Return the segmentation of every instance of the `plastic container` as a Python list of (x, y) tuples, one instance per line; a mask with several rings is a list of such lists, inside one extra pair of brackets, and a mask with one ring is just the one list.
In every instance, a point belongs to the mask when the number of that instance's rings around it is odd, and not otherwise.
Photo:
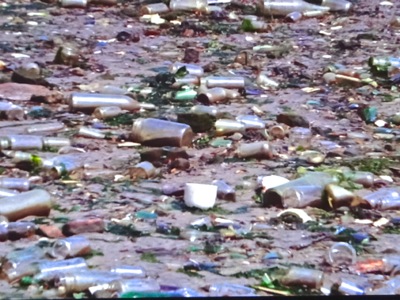
[(6, 217), (11, 221), (15, 221), (23, 218), (27, 216), (48, 216), (50, 212), (52, 204), (52, 197), (46, 190), (35, 189), (30, 191), (25, 192), (12, 196), (0, 198), (0, 215), (4, 215)]
[(308, 2), (313, 4), (320, 5), (325, 7), (329, 7), (330, 11), (334, 11), (336, 12), (340, 11), (345, 12), (349, 11), (352, 7), (352, 3), (348, 1), (344, 0), (305, 0)]
[(172, 64), (171, 64), (169, 68), (169, 71), (172, 73), (176, 73), (180, 68), (185, 67), (188, 74), (200, 77), (204, 75), (204, 71), (203, 67), (193, 64), (192, 64), (176, 62)]
[(265, 127), (265, 121), (264, 121), (260, 118), (258, 116), (252, 115), (240, 115), (236, 117), (236, 120), (244, 124), (247, 130), (248, 129), (264, 129)]
[(317, 5), (311, 4), (301, 0), (265, 0), (261, 2), (260, 9), (262, 14), (266, 16), (285, 16), (290, 13), (295, 11), (300, 13), (308, 11), (329, 11), (329, 7), (324, 7)]
[(103, 131), (93, 128), (83, 126), (79, 128), (77, 135), (84, 137), (101, 139), (105, 139), (106, 135)]
[(98, 285), (110, 283), (121, 278), (118, 274), (105, 271), (86, 270), (82, 271), (69, 271), (71, 272), (56, 275), (54, 281), (56, 287), (63, 287), (66, 293), (81, 292), (86, 290), (91, 287)]
[(156, 147), (169, 146), (181, 147), (186, 146), (191, 146), (194, 135), (190, 125), (180, 123), (151, 118), (144, 119), (140, 118), (134, 122), (130, 137), (133, 142), (137, 142), (147, 146), (152, 146)]
[(240, 133), (244, 133), (246, 129), (245, 125), (242, 123), (234, 120), (226, 119), (219, 119), (215, 122), (216, 134), (217, 136), (221, 136), (228, 135), (238, 132)]
[(126, 110), (124, 110), (117, 106), (105, 106), (103, 107), (98, 107), (94, 110), (93, 114), (96, 118), (101, 119), (105, 119), (115, 117), (117, 116), (129, 112)]
[(48, 281), (53, 279), (60, 274), (72, 271), (76, 272), (81, 271), (88, 270), (88, 267), (84, 258), (78, 257), (64, 260), (54, 261), (45, 261), (38, 263), (37, 267), (39, 272), (35, 277), (35, 279)]
[(228, 99), (227, 92), (226, 94), (226, 89), (220, 87), (217, 87), (209, 89), (206, 91), (198, 94), (197, 98), (196, 100), (201, 103), (206, 105), (210, 105), (218, 103), (225, 103)]
[(309, 149), (311, 146), (312, 134), (310, 129), (302, 127), (293, 127), (290, 132), (289, 137), (289, 142), (292, 147), (296, 148), (300, 146), (301, 147), (305, 149)]
[(62, 7), (71, 8), (86, 8), (88, 3), (88, 0), (61, 0), (60, 3), (60, 4)]
[(169, 3), (169, 8), (173, 11), (183, 10), (188, 11), (204, 11), (206, 10), (208, 5), (208, 1), (206, 0), (171, 0)]
[(90, 242), (87, 238), (83, 236), (76, 235), (63, 239), (61, 239), (55, 242), (50, 250), (48, 251), (49, 255), (57, 259), (64, 259), (68, 257), (73, 257), (88, 254), (91, 250)]
[(99, 107), (110, 106), (117, 106), (123, 109), (130, 111), (136, 111), (140, 110), (140, 103), (133, 99), (128, 96), (122, 95), (101, 94), (91, 93), (81, 93), (75, 92), (70, 95), (67, 101), (71, 110), (74, 111), (78, 111), (93, 112), (95, 108)]
[(374, 192), (368, 194), (362, 197), (366, 201), (368, 202), (371, 208), (381, 210), (394, 210), (400, 208), (400, 187), (385, 187), (387, 188), (382, 188)]
[(63, 130), (65, 127), (64, 123), (58, 122), (51, 122), (53, 123), (40, 124), (36, 124), (26, 129), (26, 132), (29, 133), (51, 132), (55, 132)]
[(209, 296), (212, 297), (233, 297), (238, 296), (243, 297), (252, 296), (256, 296), (255, 291), (254, 289), (242, 285), (236, 284), (222, 283), (220, 284), (214, 284), (210, 286), (209, 291)]
[(320, 289), (323, 283), (324, 279), (324, 273), (321, 271), (312, 269), (297, 267), (291, 267), (285, 270), (283, 276), (281, 273), (277, 276), (274, 275), (270, 277), (273, 279), (278, 279), (279, 283), (285, 286), (305, 286), (309, 288), (316, 289)]
[(10, 222), (7, 227), (7, 231), (8, 231), (7, 235), (9, 240), (17, 240), (21, 238), (26, 238), (34, 235), (36, 231), (36, 227), (35, 223), (31, 222)]
[(215, 204), (217, 195), (217, 191), (218, 187), (215, 185), (204, 184), (194, 183), (186, 183), (184, 193), (184, 200), (186, 205), (190, 207), (196, 207), (202, 209), (207, 209), (212, 208)]
[(148, 4), (141, 7), (140, 11), (142, 15), (149, 14), (158, 14), (162, 13), (167, 12), (169, 11), (169, 7), (164, 3), (151, 3), (153, 4)]
[(328, 173), (320, 172), (311, 172), (304, 175), (304, 176), (267, 190), (263, 193), (263, 205), (266, 206), (290, 207), (299, 208), (312, 205), (313, 206), (322, 204), (321, 198), (323, 189), (327, 184), (336, 182), (339, 180)]
[(229, 89), (235, 89), (244, 88), (245, 86), (245, 81), (244, 77), (224, 77), (210, 76), (201, 79), (201, 85), (203, 85), (209, 88), (217, 87), (221, 87)]
[(145, 179), (153, 177), (156, 173), (156, 169), (152, 163), (148, 161), (143, 161), (130, 168), (129, 171), (130, 177), (133, 179), (141, 178)]
[(146, 272), (143, 267), (137, 266), (128, 266), (124, 265), (122, 266), (118, 266), (111, 269), (110, 272), (116, 273), (117, 274), (123, 278), (144, 278), (147, 276)]
[(0, 179), (0, 188), (13, 190), (24, 191), (28, 191), (30, 188), (30, 183), (28, 178), (15, 178), (7, 177), (3, 177), (1, 178)]
[(220, 200), (221, 199), (229, 201), (235, 201), (236, 199), (236, 192), (234, 188), (226, 183), (225, 181), (221, 180), (214, 180), (213, 179), (212, 184), (217, 186), (217, 196)]
[(339, 242), (334, 244), (328, 249), (326, 257), (326, 261), (332, 266), (340, 267), (345, 266), (350, 266), (356, 263), (357, 257), (354, 247), (349, 244), (345, 242)]
[(261, 141), (259, 142), (247, 143), (243, 143), (239, 144), (239, 145), (235, 151), (235, 155), (240, 158), (249, 158), (266, 159), (270, 159), (274, 157), (274, 154), (271, 147), (269, 143)]

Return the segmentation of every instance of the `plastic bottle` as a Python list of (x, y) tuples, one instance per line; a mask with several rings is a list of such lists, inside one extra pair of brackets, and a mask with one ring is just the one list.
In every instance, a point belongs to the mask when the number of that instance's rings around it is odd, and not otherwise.
[(142, 15), (149, 14), (158, 14), (162, 13), (167, 12), (169, 11), (169, 7), (164, 3), (151, 3), (153, 4), (148, 4), (141, 7), (140, 11)]
[(95, 128), (85, 127), (87, 126), (83, 126), (79, 128), (77, 135), (84, 137), (101, 139), (105, 139), (106, 135), (104, 132)]
[(371, 207), (371, 208), (381, 210), (394, 210), (400, 208), (400, 187), (386, 187), (378, 190), (374, 192), (368, 194), (362, 197), (362, 199), (367, 201)]
[(270, 275), (272, 280), (276, 280), (282, 285), (290, 287), (291, 286), (298, 286), (300, 287), (305, 286), (309, 288), (315, 289), (319, 289), (322, 287), (324, 280), (324, 274), (322, 271), (311, 269), (293, 266), (286, 269), (279, 269), (275, 272)]
[(268, 206), (291, 207), (298, 208), (317, 204), (321, 202), (321, 194), (326, 184), (338, 182), (338, 179), (328, 173), (320, 172), (311, 172), (304, 175), (304, 176), (273, 188), (266, 190), (263, 196), (263, 205)]
[(4, 113), (8, 121), (9, 120), (18, 120), (20, 121), (24, 119), (24, 115), (25, 115), (23, 108), (20, 106), (15, 105), (10, 102), (6, 101), (0, 101), (0, 112)]
[(220, 87), (216, 87), (206, 90), (205, 92), (199, 93), (196, 99), (199, 102), (206, 105), (212, 105), (218, 103), (225, 103), (228, 99), (226, 91), (226, 89)]
[(204, 75), (204, 71), (203, 67), (193, 64), (192, 64), (176, 62), (172, 64), (171, 64), (169, 68), (169, 71), (172, 73), (176, 73), (180, 68), (185, 67), (188, 74), (200, 77)]
[(26, 238), (31, 236), (35, 234), (36, 230), (36, 226), (35, 223), (31, 222), (10, 222), (7, 227), (8, 235), (8, 239), (11, 240), (16, 240), (22, 238)]
[(237, 284), (222, 283), (218, 284), (214, 284), (209, 287), (209, 296), (214, 297), (233, 297), (238, 296), (243, 297), (252, 296), (256, 296), (255, 291), (254, 289), (241, 285)]
[(252, 115), (240, 115), (236, 117), (236, 120), (244, 124), (247, 130), (248, 129), (264, 129), (265, 127), (265, 121), (264, 121), (260, 118), (258, 116)]
[(64, 260), (52, 261), (43, 261), (38, 263), (37, 267), (38, 273), (35, 277), (35, 279), (48, 281), (53, 279), (60, 274), (72, 271), (77, 272), (81, 271), (88, 270), (88, 267), (84, 258), (78, 257)]
[(121, 278), (117, 273), (110, 272), (104, 271), (87, 270), (83, 271), (69, 271), (71, 272), (56, 275), (54, 280), (56, 287), (63, 287), (66, 293), (79, 292), (85, 291), (89, 288), (97, 285), (106, 284), (110, 283)]
[(164, 146), (177, 146), (175, 147), (191, 146), (194, 135), (189, 125), (181, 123), (174, 122), (151, 118), (143, 119), (145, 118), (140, 118), (135, 120), (131, 133), (129, 137), (133, 142), (137, 142), (147, 146), (161, 147)]
[(330, 295), (338, 295), (336, 294), (343, 295), (352, 295), (356, 296), (361, 295), (365, 295), (366, 291), (364, 290), (366, 289), (361, 286), (360, 286), (355, 283), (344, 279), (339, 279), (341, 280), (337, 283), (333, 284)]
[(62, 7), (71, 8), (85, 8), (87, 5), (88, 4), (88, 0), (61, 0), (60, 3)]
[(295, 11), (302, 13), (308, 11), (330, 11), (329, 7), (325, 7), (308, 3), (304, 1), (300, 0), (261, 0), (259, 5), (262, 14), (266, 16), (285, 16), (290, 13)]
[(30, 188), (30, 183), (28, 178), (15, 178), (7, 177), (4, 177), (0, 178), (0, 188), (8, 189), (13, 190), (24, 191), (28, 191)]
[(260, 142), (246, 143), (240, 143), (235, 151), (235, 155), (240, 158), (249, 158), (266, 159), (270, 159), (274, 157), (274, 154), (272, 148), (268, 142), (258, 141)]
[(49, 175), (53, 177), (54, 178), (58, 178), (69, 173), (74, 170), (78, 169), (82, 167), (84, 162), (83, 159), (76, 155), (72, 154), (64, 154), (66, 155), (61, 155), (54, 157), (47, 162), (45, 168), (50, 168)]
[(208, 5), (208, 4), (207, 0), (171, 0), (169, 3), (169, 8), (173, 11), (181, 10), (190, 11), (205, 11)]
[(58, 122), (50, 122), (52, 123), (38, 124), (33, 125), (26, 129), (26, 132), (32, 134), (32, 133), (51, 132), (55, 132), (63, 130), (65, 127), (64, 123)]
[(245, 86), (245, 81), (244, 77), (238, 77), (240, 76), (232, 77), (226, 77), (208, 76), (210, 77), (201, 78), (201, 85), (203, 85), (209, 88), (217, 87), (221, 87), (229, 89), (235, 89), (244, 88)]
[(326, 7), (329, 7), (330, 11), (341, 11), (345, 12), (349, 11), (352, 7), (352, 3), (348, 1), (344, 0), (304, 0), (312, 4), (319, 5)]
[(124, 110), (117, 106), (104, 106), (102, 107), (98, 107), (94, 110), (93, 115), (94, 116), (99, 119), (105, 119), (115, 117), (117, 116), (129, 112), (126, 110)]
[(66, 145), (70, 145), (70, 140), (65, 138), (50, 137), (46, 137), (31, 135), (9, 135), (0, 137), (0, 149), (23, 150), (33, 150), (31, 149), (41, 150), (46, 148), (61, 147)]
[(236, 193), (234, 188), (227, 184), (225, 181), (221, 180), (213, 180), (212, 183), (213, 185), (217, 185), (217, 196), (220, 200), (221, 199), (229, 201), (235, 201), (236, 197), (235, 193)]
[(141, 178), (145, 179), (153, 177), (156, 173), (156, 169), (153, 164), (147, 161), (143, 161), (130, 168), (129, 171), (130, 177), (133, 179)]
[(8, 240), (8, 228), (7, 230), (8, 224), (5, 224), (1, 223), (0, 226), (0, 242), (2, 242)]
[(133, 99), (128, 96), (122, 95), (101, 94), (91, 93), (81, 93), (75, 92), (70, 95), (68, 102), (69, 106), (72, 111), (88, 111), (93, 112), (95, 108), (99, 107), (110, 106), (117, 106), (123, 109), (130, 111), (136, 111), (140, 110), (140, 103)]
[(226, 119), (219, 119), (215, 122), (216, 134), (217, 136), (229, 135), (237, 132), (241, 133), (244, 133), (246, 129), (245, 125), (242, 123), (234, 120)]
[(122, 266), (118, 266), (111, 269), (110, 272), (116, 273), (117, 274), (123, 278), (144, 278), (147, 276), (146, 272), (143, 267), (137, 266), (128, 266), (124, 265)]
[(46, 190), (35, 189), (30, 191), (25, 192), (12, 196), (0, 198), (0, 215), (4, 215), (11, 221), (15, 221), (23, 218), (27, 216), (48, 216), (50, 212), (52, 204), (52, 197)]
[(57, 259), (64, 259), (68, 257), (72, 257), (79, 256), (87, 254), (91, 251), (90, 243), (88, 239), (83, 236), (76, 235), (67, 238), (58, 240), (54, 243), (52, 247), (48, 252), (51, 256)]
[(366, 295), (399, 295), (400, 293), (400, 276), (396, 276), (396, 277), (390, 279), (386, 281), (381, 283), (377, 288), (371, 289), (371, 288), (366, 291)]

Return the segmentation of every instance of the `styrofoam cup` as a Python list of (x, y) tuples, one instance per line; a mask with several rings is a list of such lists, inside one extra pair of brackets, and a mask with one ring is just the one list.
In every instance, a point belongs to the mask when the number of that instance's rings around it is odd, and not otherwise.
[(186, 205), (190, 207), (196, 207), (202, 209), (207, 209), (211, 208), (215, 205), (217, 194), (217, 186), (215, 185), (208, 184), (190, 183), (186, 183), (184, 193), (184, 200)]

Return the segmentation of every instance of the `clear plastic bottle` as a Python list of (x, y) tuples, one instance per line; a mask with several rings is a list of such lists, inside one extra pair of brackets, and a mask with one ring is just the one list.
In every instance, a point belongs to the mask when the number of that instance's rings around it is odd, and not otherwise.
[(388, 187), (382, 188), (374, 192), (368, 194), (362, 197), (362, 198), (368, 202), (371, 208), (381, 210), (392, 210), (400, 208), (400, 187)]
[(263, 196), (263, 205), (266, 206), (293, 207), (304, 207), (308, 205), (313, 205), (321, 201), (322, 191), (326, 184), (338, 182), (338, 179), (328, 173), (320, 172), (311, 172), (301, 177), (270, 189), (266, 190)]
[(226, 77), (208, 76), (210, 77), (201, 78), (201, 85), (203, 85), (209, 88), (217, 87), (221, 87), (229, 89), (235, 89), (244, 88), (245, 86), (245, 81), (244, 77), (237, 76), (235, 77)]
[(47, 191), (39, 189), (35, 189), (30, 191), (25, 192), (12, 196), (1, 198), (0, 214), (5, 216), (11, 221), (15, 221), (23, 218), (27, 216), (48, 216), (50, 212), (52, 205), (52, 197)]
[(35, 234), (36, 230), (36, 224), (32, 222), (28, 222), (24, 221), (26, 222), (12, 222), (8, 223), (8, 228), (7, 226), (8, 234), (8, 239), (11, 240), (16, 240), (22, 238), (26, 238), (31, 236)]
[(53, 279), (61, 273), (66, 273), (72, 271), (74, 272), (88, 270), (88, 267), (84, 258), (78, 257), (64, 260), (54, 261), (43, 261), (38, 263), (37, 268), (39, 272), (35, 277), (35, 279), (48, 281)]
[(226, 119), (219, 119), (215, 122), (216, 134), (217, 136), (229, 135), (237, 132), (241, 133), (244, 133), (246, 129), (245, 125), (242, 123), (234, 120)]
[(305, 286), (309, 288), (315, 289), (319, 289), (322, 287), (324, 280), (324, 272), (318, 270), (299, 267), (292, 266), (286, 269), (279, 269), (275, 272), (271, 274), (271, 280), (277, 280), (281, 285), (288, 286)]
[(119, 275), (123, 278), (144, 278), (147, 276), (146, 272), (143, 267), (137, 266), (130, 266), (124, 265), (122, 266), (118, 266), (111, 269), (110, 271)]
[(206, 11), (206, 10), (208, 6), (208, 1), (206, 0), (171, 0), (169, 4), (169, 8), (173, 11), (181, 10), (192, 11)]
[(261, 11), (263, 15), (268, 16), (285, 16), (290, 13), (295, 11), (302, 13), (308, 11), (329, 11), (329, 7), (325, 7), (308, 3), (302, 0), (261, 0), (259, 6)]
[(86, 270), (82, 271), (69, 271), (71, 272), (56, 275), (54, 280), (56, 287), (63, 287), (66, 293), (79, 292), (85, 291), (89, 288), (97, 285), (108, 284), (112, 282), (121, 278), (119, 274), (111, 272), (105, 271)]
[(59, 259), (64, 259), (68, 257), (73, 257), (87, 254), (91, 251), (90, 242), (86, 237), (77, 235), (75, 235), (70, 237), (56, 241), (48, 252), (52, 257)]
[(221, 199), (229, 201), (235, 201), (236, 196), (235, 193), (236, 193), (234, 188), (226, 183), (225, 181), (221, 180), (213, 180), (212, 183), (213, 185), (217, 185), (218, 189), (217, 190), (217, 196), (220, 200)]
[(1, 178), (0, 179), (0, 188), (10, 189), (10, 190), (27, 191), (30, 189), (30, 183), (28, 178), (15, 178), (7, 177), (3, 177)]
[(214, 284), (209, 287), (209, 296), (214, 297), (233, 297), (238, 296), (243, 297), (252, 296), (256, 296), (255, 291), (255, 290), (246, 286), (241, 285), (237, 284), (223, 283), (219, 283), (221, 284)]
[(204, 71), (203, 67), (193, 64), (184, 63), (178, 62), (174, 62), (176, 63), (171, 64), (169, 68), (169, 71), (172, 73), (176, 73), (180, 68), (185, 67), (188, 74), (200, 77), (204, 75)]
[(88, 111), (93, 112), (95, 108), (99, 107), (108, 106), (117, 106), (123, 109), (130, 111), (136, 111), (140, 110), (140, 103), (133, 99), (128, 96), (122, 95), (99, 94), (93, 93), (81, 93), (75, 92), (70, 95), (68, 102), (71, 110), (76, 111)]

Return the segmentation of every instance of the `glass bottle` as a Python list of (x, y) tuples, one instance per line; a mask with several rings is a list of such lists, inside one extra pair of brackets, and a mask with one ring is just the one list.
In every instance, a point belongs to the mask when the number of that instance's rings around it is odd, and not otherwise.
[(186, 124), (151, 118), (143, 119), (145, 118), (139, 118), (134, 122), (130, 136), (130, 138), (133, 142), (137, 142), (147, 146), (159, 147), (166, 146), (177, 146), (175, 147), (191, 146), (194, 135), (190, 126)]

